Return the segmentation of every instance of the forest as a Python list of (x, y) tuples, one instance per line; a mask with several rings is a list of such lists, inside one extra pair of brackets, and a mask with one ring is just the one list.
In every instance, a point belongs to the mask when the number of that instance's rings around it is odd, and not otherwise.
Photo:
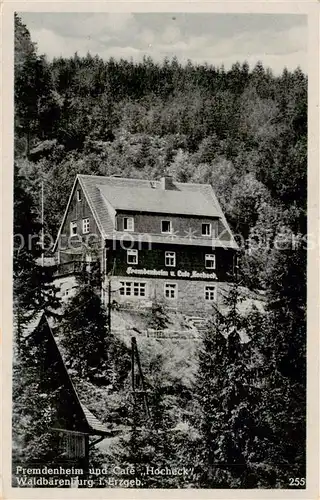
[[(154, 341), (143, 346), (142, 362), (149, 365), (148, 383), (152, 389), (152, 408), (156, 424), (119, 441), (112, 453), (112, 460), (129, 464), (146, 463), (156, 465), (193, 464), (195, 472), (188, 480), (177, 477), (151, 478), (146, 487), (157, 488), (287, 488), (291, 477), (305, 478), (306, 371), (307, 131), (307, 77), (299, 68), (276, 75), (260, 62), (251, 69), (246, 61), (235, 61), (230, 69), (189, 62), (182, 66), (176, 58), (157, 63), (147, 56), (139, 63), (122, 59), (106, 61), (95, 55), (49, 59), (39, 53), (21, 19), (15, 14), (15, 59), (14, 90), (15, 94), (14, 169), (14, 234), (41, 234), (41, 184), (44, 188), (44, 232), (55, 240), (76, 173), (157, 179), (168, 173), (179, 182), (211, 183), (241, 249), (239, 281), (228, 297), (230, 310), (226, 316), (214, 310), (200, 348), (172, 342), (171, 346)], [(116, 373), (127, 373), (129, 360), (128, 347), (106, 331), (105, 311), (93, 291), (94, 285), (88, 279), (82, 281), (79, 294), (69, 302), (57, 328), (68, 359), (79, 359), (71, 369), (84, 394), (95, 394), (100, 402), (95, 409), (102, 420), (115, 418), (130, 422), (130, 408), (124, 405), (127, 380)], [(59, 304), (52, 290), (52, 274), (36, 265), (41, 252), (35, 238), (34, 246), (14, 251), (14, 312), (16, 328), (20, 331), (38, 310), (54, 310)], [(14, 426), (17, 439), (14, 453), (20, 456), (46, 453), (38, 437), (28, 434), (23, 422), (40, 419), (41, 401), (29, 404), (27, 395), (30, 390), (30, 357), (25, 353), (14, 361)], [(235, 304), (241, 299), (238, 285), (263, 294), (267, 306), (264, 314), (254, 309), (245, 317), (238, 314)], [(104, 375), (112, 403), (106, 411), (102, 403), (105, 393), (91, 376), (92, 370)], [(241, 343), (238, 333), (245, 330), (251, 342)], [(178, 421), (180, 432), (168, 432)], [(162, 311), (151, 312), (160, 323)], [(83, 325), (83, 334), (75, 336), (78, 326)], [(94, 458), (101, 464), (105, 458), (99, 454)], [(72, 314), (75, 307), (82, 312)]]

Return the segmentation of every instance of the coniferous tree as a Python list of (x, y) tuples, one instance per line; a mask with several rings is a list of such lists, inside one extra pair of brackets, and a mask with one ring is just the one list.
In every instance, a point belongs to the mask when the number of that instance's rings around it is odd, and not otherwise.
[(240, 296), (237, 284), (231, 290), (226, 300), (227, 312), (216, 310), (208, 327), (204, 334), (203, 347), (200, 352), (198, 381), (196, 388), (197, 405), (200, 413), (199, 440), (194, 459), (197, 466), (198, 485), (203, 488), (224, 488), (237, 487), (248, 488), (257, 487), (263, 483), (263, 474), (258, 474), (256, 470), (262, 461), (257, 452), (260, 446), (261, 434), (259, 414), (261, 403), (261, 382), (258, 375), (262, 363), (255, 344), (257, 332), (263, 320), (257, 312), (246, 318), (239, 313), (238, 308)]
[(105, 383), (108, 379), (107, 372), (108, 368), (107, 363), (108, 356), (107, 351), (107, 346), (110, 339), (110, 333), (107, 329), (107, 316), (100, 297), (101, 289), (101, 281), (98, 267), (94, 265), (92, 270), (88, 272), (84, 265), (77, 279), (78, 283), (76, 293), (68, 302), (65, 308), (62, 322), (60, 326), (61, 338), (61, 342), (66, 351), (69, 366), (76, 371), (79, 376), (88, 377), (97, 375), (106, 377)]
[(26, 142), (26, 147), (23, 153), (28, 157), (33, 142), (39, 139), (51, 138), (56, 124), (55, 122), (59, 119), (59, 105), (55, 97), (51, 75), (51, 71), (47, 62), (44, 56), (37, 56), (36, 47), (31, 41), (30, 35), (26, 27), (21, 21), (17, 14), (15, 16), (15, 84), (14, 88), (15, 94), (15, 124), (16, 142), (24, 138)]
[(33, 79), (34, 73), (34, 67), (36, 59), (36, 46), (32, 41), (28, 29), (22, 22), (16, 12), (14, 17), (15, 31), (15, 55), (14, 60), (15, 106), (15, 152), (19, 154), (25, 154), (29, 147), (30, 135), (30, 131), (27, 131), (27, 137), (24, 135), (28, 124), (30, 129), (30, 120), (26, 116), (30, 111), (30, 104), (33, 98), (30, 94), (29, 99), (29, 107), (26, 101), (28, 97), (25, 91), (29, 80)]
[(55, 315), (57, 310), (60, 306), (60, 302), (56, 294), (58, 291), (54, 284), (54, 274), (57, 266), (42, 266), (41, 263), (43, 252), (40, 233), (42, 226), (38, 219), (32, 198), (25, 188), (17, 166), (15, 166), (14, 189), (14, 241), (13, 266), (14, 308), (18, 341), (19, 342), (22, 327), (40, 311), (44, 311), (49, 315)]
[(288, 476), (304, 478), (306, 474), (306, 338), (306, 252), (302, 242), (298, 243), (296, 248), (290, 248), (292, 241), (286, 241), (287, 248), (272, 251), (272, 261), (269, 265), (268, 284), (268, 322), (263, 343), (261, 349), (264, 355), (269, 361), (267, 366), (269, 383), (266, 399), (269, 407), (264, 407), (264, 412), (269, 421), (274, 444), (273, 451), (273, 462), (281, 464), (278, 474), (278, 482), (284, 486), (288, 484)]
[(123, 343), (108, 330), (108, 321), (106, 309), (101, 300), (101, 289), (102, 285), (99, 262), (92, 262), (89, 270), (84, 262), (81, 272), (77, 275), (77, 286), (75, 295), (69, 299), (64, 309), (63, 318), (59, 326), (61, 343), (66, 353), (68, 368), (74, 371), (76, 376), (86, 378), (94, 382), (98, 385), (117, 387), (123, 377), (123, 370), (127, 369), (128, 353)]

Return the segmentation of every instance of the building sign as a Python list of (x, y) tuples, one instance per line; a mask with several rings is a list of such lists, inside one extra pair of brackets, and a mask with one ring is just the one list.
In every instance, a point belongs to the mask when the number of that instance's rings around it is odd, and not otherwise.
[(216, 273), (212, 272), (211, 273), (205, 272), (180, 270), (174, 271), (176, 270), (169, 270), (171, 271), (165, 270), (149, 269), (143, 268), (143, 269), (128, 267), (126, 271), (127, 275), (141, 276), (162, 277), (176, 278), (195, 279), (217, 279)]

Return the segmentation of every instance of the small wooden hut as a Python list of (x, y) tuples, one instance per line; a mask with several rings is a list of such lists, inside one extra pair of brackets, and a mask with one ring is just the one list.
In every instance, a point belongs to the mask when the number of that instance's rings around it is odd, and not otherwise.
[(37, 366), (36, 372), (39, 378), (39, 386), (41, 393), (48, 395), (48, 407), (46, 411), (48, 426), (48, 432), (52, 434), (52, 441), (59, 450), (59, 465), (61, 461), (68, 466), (72, 465), (82, 469), (85, 477), (88, 473), (89, 463), (89, 449), (107, 436), (113, 436), (115, 432), (101, 423), (80, 400), (77, 392), (73, 384), (46, 315), (42, 314), (34, 329), (25, 339), (25, 348), (33, 353), (35, 366)]

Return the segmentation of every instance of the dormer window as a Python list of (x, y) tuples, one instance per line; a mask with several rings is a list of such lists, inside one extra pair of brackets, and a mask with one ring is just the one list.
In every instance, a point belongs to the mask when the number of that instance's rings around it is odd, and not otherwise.
[(170, 220), (162, 220), (161, 223), (161, 231), (162, 233), (166, 233), (168, 234), (172, 233), (172, 224)]
[(133, 217), (124, 217), (123, 220), (123, 230), (126, 231), (134, 231), (134, 221)]
[(211, 236), (211, 223), (202, 223), (202, 236)]

